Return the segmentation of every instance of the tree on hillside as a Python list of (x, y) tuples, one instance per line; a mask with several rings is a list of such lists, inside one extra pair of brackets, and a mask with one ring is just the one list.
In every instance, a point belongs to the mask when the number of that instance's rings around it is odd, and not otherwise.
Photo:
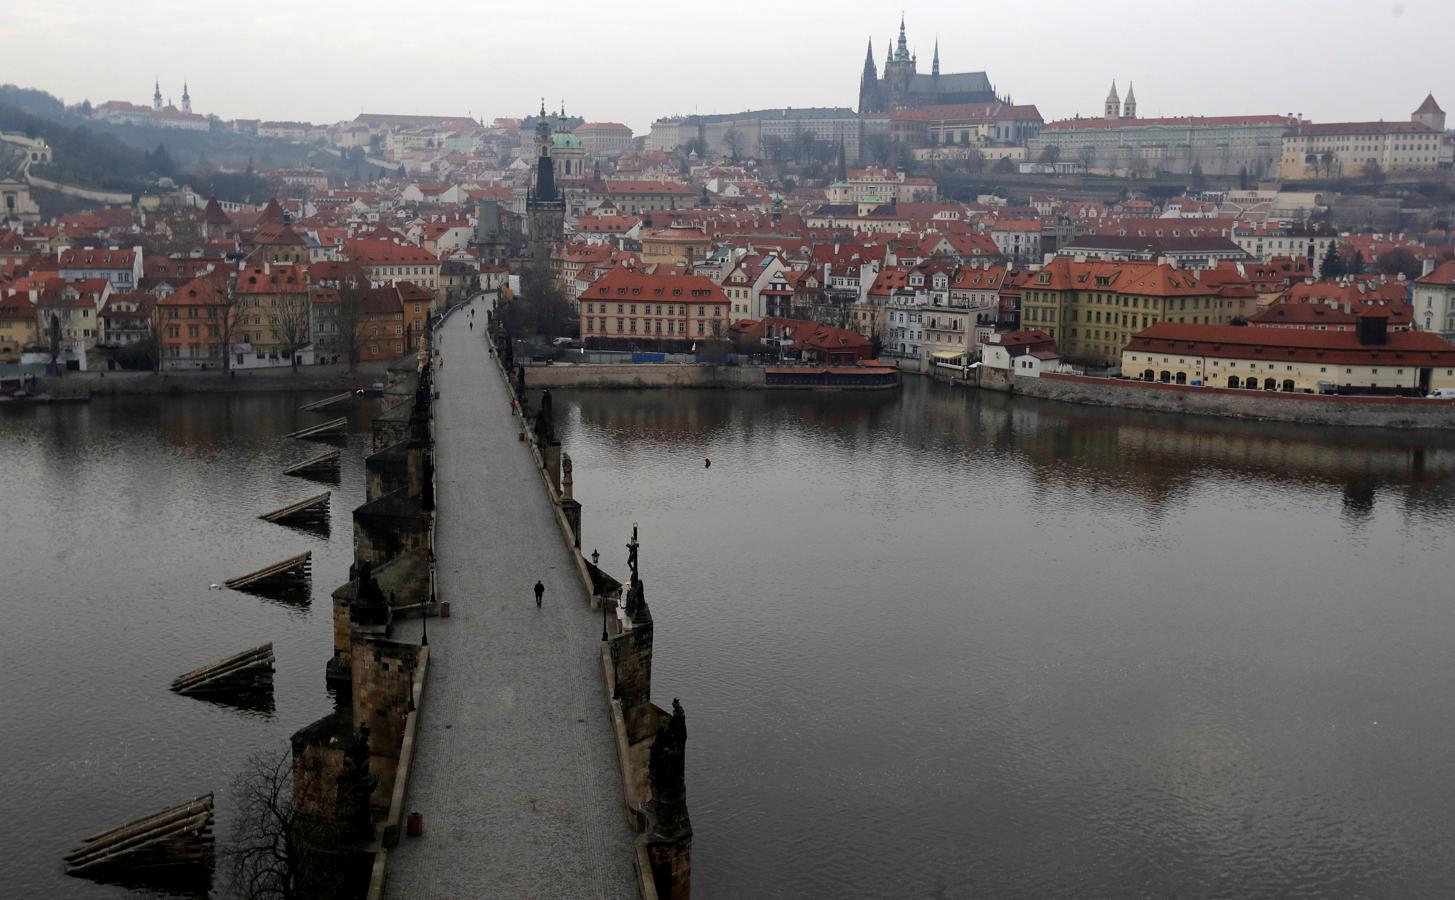
[(1239, 183), (1239, 189), (1245, 191), (1249, 189), (1249, 175), (1246, 165), (1240, 168), (1238, 185)]
[(1061, 155), (1061, 148), (1053, 144), (1044, 147), (1039, 156), (1039, 162), (1050, 165), (1054, 165), (1060, 161)]
[(159, 143), (154, 150), (150, 151), (146, 156), (146, 163), (150, 172), (157, 177), (174, 177), (177, 171), (176, 166), (164, 144)]
[(1356, 250), (1350, 259), (1348, 265), (1348, 273), (1351, 275), (1359, 275), (1364, 274), (1366, 267), (1365, 261), (1361, 251)]
[(743, 136), (735, 129), (728, 129), (723, 136), (723, 145), (732, 161), (738, 161), (742, 147), (745, 142)]
[(1365, 179), (1374, 184), (1382, 183), (1384, 179), (1384, 171), (1378, 162), (1373, 159), (1367, 160), (1362, 168), (1362, 174)]
[(1190, 173), (1191, 179), (1191, 185), (1194, 190), (1200, 191), (1206, 188), (1207, 181), (1202, 167), (1200, 162), (1194, 162)]
[(1008, 157), (1003, 157), (998, 160), (993, 169), (996, 174), (1013, 174), (1016, 170), (1016, 164)]
[(1322, 167), (1325, 177), (1331, 176), (1334, 168), (1335, 160), (1335, 154), (1331, 151), (1324, 151), (1318, 159), (1319, 165), (1315, 168)]
[(1377, 256), (1376, 267), (1381, 273), (1388, 275), (1397, 275), (1402, 274), (1408, 279), (1418, 278), (1422, 272), (1422, 263), (1408, 248), (1398, 247)]
[(1336, 242), (1331, 242), (1325, 255), (1320, 265), (1320, 277), (1324, 279), (1334, 279), (1342, 277), (1346, 272), (1344, 263), (1338, 251)]
[(978, 148), (971, 148), (967, 153), (965, 164), (967, 171), (976, 174), (983, 172), (985, 163), (984, 153)]
[[(209, 334), (219, 340), (222, 354), (224, 371), (231, 371), (234, 340), (242, 323), (239, 313), (242, 305), (231, 281), (219, 292), (221, 296), (220, 314), (217, 325), (208, 324)], [(209, 308), (210, 316), (215, 308)]]

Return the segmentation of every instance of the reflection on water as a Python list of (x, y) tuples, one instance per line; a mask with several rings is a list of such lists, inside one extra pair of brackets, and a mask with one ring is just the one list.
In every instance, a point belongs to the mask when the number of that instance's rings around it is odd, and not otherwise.
[[(332, 527), (313, 532), (263, 522), (258, 515), (319, 492), (311, 481), (281, 475), (283, 468), (321, 452), (320, 445), (284, 439), (281, 435), (322, 418), (297, 408), (320, 394), (100, 398), (87, 405), (0, 411), (0, 494), (6, 510), (0, 585), (0, 655), (9, 678), (0, 733), (0, 814), (8, 824), (6, 853), (0, 854), (0, 897), (116, 897), (126, 890), (63, 876), (60, 860), (81, 838), (207, 791), (217, 792), (218, 844), (226, 843), (232, 825), (231, 780), (255, 751), (286, 751), (286, 737), (332, 708), (322, 676), (330, 645), (328, 593), (346, 576), (352, 535), (349, 511), (362, 499), (366, 409), (356, 410), (331, 515)], [(170, 681), (183, 672), (271, 640), (277, 659), (274, 697), (245, 704), (208, 702), (170, 692)], [(313, 591), (276, 599), (208, 587), (306, 550), (313, 551)]]
[(680, 695), (691, 715), (695, 885), (702, 897), (1444, 896), (1455, 877), (1455, 833), (1446, 802), (1455, 786), (1447, 699), (1455, 688), (1455, 609), (1448, 584), (1455, 440), (1444, 435), (1338, 430), (1119, 412), (965, 392), (912, 379), (900, 395), (739, 392), (573, 392), (556, 397), (584, 511), (584, 549), (599, 547), (612, 568), (633, 520), (642, 523), (642, 563), (657, 621), (656, 682), (660, 703)]

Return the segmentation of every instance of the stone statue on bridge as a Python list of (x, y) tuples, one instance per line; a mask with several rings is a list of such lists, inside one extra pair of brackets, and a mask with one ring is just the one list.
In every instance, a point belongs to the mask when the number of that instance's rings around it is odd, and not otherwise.
[(374, 838), (370, 807), (370, 798), (379, 780), (370, 774), (369, 727), (361, 724), (358, 731), (351, 740), (345, 754), (341, 771), (337, 779), (337, 815), (346, 839), (362, 841), (368, 841)]
[(685, 713), (678, 699), (674, 698), (672, 715), (658, 731), (650, 749), (649, 764), (649, 775), (653, 798), (661, 804), (678, 800), (685, 796), (685, 752), (686, 732)]

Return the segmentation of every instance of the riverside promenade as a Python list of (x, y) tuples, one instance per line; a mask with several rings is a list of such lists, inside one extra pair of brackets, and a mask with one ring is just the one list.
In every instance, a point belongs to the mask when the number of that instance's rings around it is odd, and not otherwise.
[[(601, 620), (591, 610), (528, 446), (516, 438), (520, 420), (512, 416), (508, 394), (485, 342), (485, 304), (477, 300), (473, 332), (467, 307), (450, 316), (436, 336), (443, 357), (435, 415), (437, 506), (436, 544), (440, 598), (451, 603), (451, 617), (429, 622), (431, 656), (406, 806), (423, 814), (424, 835), (404, 838), (388, 858), (387, 897), (402, 898), (634, 898), (641, 896), (634, 868), (634, 835), (627, 822), (600, 657)], [(538, 610), (531, 590), (538, 577), (547, 587), (543, 607)]]

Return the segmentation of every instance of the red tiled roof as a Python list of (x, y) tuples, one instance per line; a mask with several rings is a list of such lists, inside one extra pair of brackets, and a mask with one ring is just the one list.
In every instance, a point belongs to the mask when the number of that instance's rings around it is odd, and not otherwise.
[(1197, 128), (1287, 124), (1290, 120), (1283, 116), (1271, 115), (1247, 115), (1249, 116), (1179, 117), (1121, 119), (1085, 118), (1054, 121), (1045, 125), (1043, 129), (1051, 131), (1070, 131), (1133, 127), (1163, 126), (1170, 127)]
[(265, 266), (250, 266), (238, 272), (235, 282), (235, 288), (238, 294), (256, 294), (297, 293), (305, 291), (307, 283), (303, 267), (289, 264), (273, 264)]
[(730, 304), (730, 300), (719, 285), (704, 276), (671, 274), (647, 274), (624, 267), (618, 267), (593, 283), (579, 296), (583, 300), (618, 299), (643, 301), (650, 300), (668, 300), (681, 303), (715, 303)]
[(1431, 332), (1389, 331), (1383, 345), (1360, 345), (1357, 332), (1248, 326), (1163, 323), (1151, 327), (1133, 336), (1126, 349), (1132, 351), (1288, 362), (1318, 362), (1365, 365), (1455, 366), (1455, 347)]
[(62, 251), (58, 258), (58, 267), (66, 269), (105, 269), (120, 270), (133, 268), (135, 261), (135, 250), (122, 250), (73, 248)]

